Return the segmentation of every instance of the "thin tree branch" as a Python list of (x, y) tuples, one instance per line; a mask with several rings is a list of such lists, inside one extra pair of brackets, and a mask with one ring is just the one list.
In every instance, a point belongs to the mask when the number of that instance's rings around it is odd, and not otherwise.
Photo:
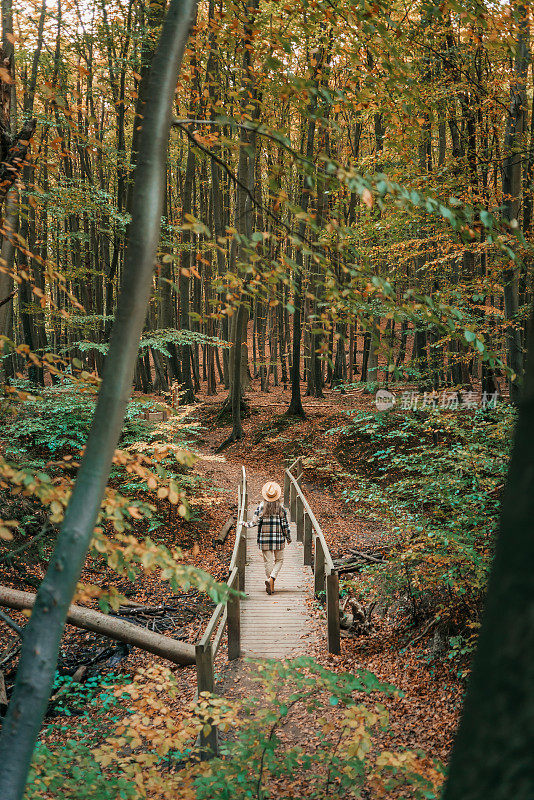
[(16, 632), (21, 639), (23, 635), (23, 629), (7, 614), (4, 611), (0, 610), (0, 620), (2, 621), (9, 627)]
[(13, 290), (13, 291), (0, 301), (0, 307), (1, 307), (9, 302), (16, 294), (16, 290)]
[(306, 237), (302, 235), (282, 220), (273, 212), (258, 201), (253, 192), (238, 178), (225, 161), (208, 148), (198, 141), (191, 131), (190, 131), (178, 120), (174, 120), (173, 125), (181, 129), (195, 146), (211, 158), (223, 169), (233, 182), (245, 192), (255, 206), (286, 231), (290, 236), (297, 237), (302, 242), (314, 249), (315, 247), (314, 243)]

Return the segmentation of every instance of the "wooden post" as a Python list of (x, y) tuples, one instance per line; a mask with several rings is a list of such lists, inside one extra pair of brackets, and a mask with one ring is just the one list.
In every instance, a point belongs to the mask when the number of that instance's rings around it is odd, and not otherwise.
[(315, 540), (314, 576), (314, 591), (316, 595), (325, 590), (325, 559), (321, 540), (316, 535)]
[(302, 480), (302, 474), (303, 470), (302, 465), (302, 459), (300, 456), (297, 461), (295, 472), (295, 476), (300, 487)]
[(245, 591), (245, 581), (246, 559), (246, 542), (247, 528), (240, 526), (239, 530), (236, 535), (240, 536), (238, 548), (236, 563), (239, 575), (239, 586), (241, 591)]
[[(211, 642), (209, 641), (205, 643), (201, 642), (195, 646), (196, 653), (197, 681), (198, 692), (199, 696), (203, 692), (213, 693), (214, 689), (214, 678)], [(217, 730), (215, 726), (211, 725), (211, 729), (209, 733), (205, 735), (202, 730), (199, 736), (200, 758), (204, 761), (218, 755), (218, 743)]]
[(304, 560), (303, 562), (305, 566), (311, 566), (313, 562), (312, 548), (313, 542), (313, 531), (311, 519), (307, 513), (304, 513), (304, 535), (303, 539), (304, 547)]
[(248, 521), (248, 513), (249, 501), (248, 488), (245, 487), (245, 491), (244, 512), (244, 521)]
[(284, 505), (289, 508), (290, 500), (290, 480), (287, 468), (284, 473)]
[(297, 495), (295, 485), (291, 481), (290, 492), (290, 518), (292, 522), (296, 522), (296, 507)]
[(330, 653), (336, 654), (340, 654), (340, 624), (339, 601), (339, 582), (338, 573), (334, 571), (326, 575), (326, 595), (327, 619), (328, 649)]
[[(231, 596), (228, 600), (227, 607), (227, 625), (228, 647), (228, 661), (240, 658), (240, 598)], [(234, 582), (234, 589), (240, 590), (239, 572), (237, 578)]]
[(304, 505), (301, 498), (297, 494), (296, 511), (296, 525), (297, 533), (296, 535), (297, 541), (302, 542), (304, 537)]

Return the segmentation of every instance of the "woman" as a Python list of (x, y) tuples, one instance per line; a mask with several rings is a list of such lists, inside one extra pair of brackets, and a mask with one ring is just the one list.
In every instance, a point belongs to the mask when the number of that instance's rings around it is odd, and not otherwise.
[(291, 543), (290, 527), (286, 510), (280, 502), (282, 491), (280, 485), (271, 480), (262, 487), (262, 495), (265, 502), (261, 502), (254, 514), (251, 522), (247, 523), (247, 527), (258, 526), (257, 544), (263, 554), (266, 576), (265, 585), (267, 594), (272, 595), (274, 591), (274, 582), (279, 573), (283, 563), (285, 541)]

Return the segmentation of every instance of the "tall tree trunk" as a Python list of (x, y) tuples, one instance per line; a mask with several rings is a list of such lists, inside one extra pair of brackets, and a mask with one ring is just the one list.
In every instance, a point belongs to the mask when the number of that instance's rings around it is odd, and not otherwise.
[[(230, 394), (233, 429), (228, 441), (237, 441), (243, 437), (241, 414), (242, 392), (247, 378), (248, 354), (246, 338), (249, 315), (249, 303), (245, 293), (248, 283), (247, 273), (243, 274), (243, 292), (231, 320), (230, 383)], [(238, 170), (239, 184), (236, 191), (235, 216), (235, 228), (249, 245), (252, 236), (253, 210), (250, 195), (254, 189), (256, 135), (243, 126), (240, 130), (240, 140)], [(247, 0), (243, 36), (243, 82), (241, 92), (241, 109), (243, 122), (249, 118), (251, 105), (253, 109), (252, 117), (257, 118), (259, 110), (256, 81), (252, 67), (252, 52), (255, 20), (259, 9), (259, 0)], [(240, 258), (244, 255), (243, 250), (234, 237), (231, 250), (230, 271), (237, 271)]]
[[(22, 281), (19, 288), (19, 298), (24, 339), (32, 353), (44, 344), (40, 335), (40, 326), (36, 325), (35, 315), (29, 306), (33, 302), (32, 281), (32, 276), (38, 285), (41, 281), (41, 270), (38, 260), (33, 258), (30, 247), (28, 252), (24, 249), (19, 250), (19, 268), (31, 277)], [(30, 118), (33, 113), (35, 91), (37, 83), (39, 61), (43, 44), (43, 35), (46, 10), (46, 0), (43, 0), (39, 17), (36, 46), (33, 54), (30, 78), (24, 92), (24, 119)], [(20, 226), (20, 235), (23, 241), (28, 242), (30, 231), (30, 215), (33, 210), (28, 203), (26, 198), (25, 204), (26, 208), (25, 213), (21, 215)], [(28, 371), (30, 382), (44, 385), (44, 373), (42, 367), (31, 362)], [(30, 186), (33, 181), (34, 167), (27, 162), (23, 168), (22, 178), (28, 194)], [(33, 263), (34, 270), (29, 266)]]
[[(7, 193), (6, 201), (1, 249), (0, 292), (0, 302), (4, 301), (0, 307), (0, 334), (13, 340), (13, 298), (14, 288), (13, 273), (15, 257), (14, 237), (17, 232), (19, 220), (18, 205), (18, 190), (14, 188)], [(2, 0), (1, 8), (2, 24), (2, 63), (7, 66), (8, 74), (13, 78), (15, 74), (12, 0)], [(16, 83), (12, 78), (11, 84), (4, 83), (1, 99), (2, 135), (4, 139), (9, 138), (17, 126)], [(14, 377), (13, 357), (7, 357), (9, 350), (8, 345), (0, 347), (0, 381)]]
[[(304, 261), (302, 246), (298, 245), (296, 249), (295, 260), (296, 266), (293, 272), (293, 332), (291, 378), (291, 399), (287, 414), (295, 416), (306, 417), (302, 404), (300, 380), (301, 341), (302, 327), (302, 292)], [(305, 149), (305, 155), (308, 163), (313, 162), (314, 144), (316, 127), (317, 95), (317, 89), (320, 84), (326, 53), (324, 45), (318, 53), (314, 79), (312, 99), (309, 105), (307, 114), (308, 124)], [(310, 194), (305, 175), (302, 175), (300, 181), (300, 195), (298, 204), (302, 215), (300, 219), (297, 231), (300, 242), (304, 241), (306, 226), (306, 216), (309, 208)]]

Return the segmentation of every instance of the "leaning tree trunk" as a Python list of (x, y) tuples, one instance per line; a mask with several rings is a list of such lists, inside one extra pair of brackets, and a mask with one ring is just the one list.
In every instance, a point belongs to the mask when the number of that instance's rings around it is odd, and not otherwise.
[[(159, 656), (179, 665), (190, 665), (195, 663), (195, 649), (193, 645), (154, 632), (119, 618), (77, 605), (71, 605), (68, 611), (67, 622), (76, 627), (103, 635), (116, 641), (120, 641)], [(35, 594), (0, 586), (0, 605), (17, 610), (24, 610), (33, 608), (35, 601)]]
[(15, 686), (0, 738), (0, 797), (4, 800), (22, 800), (33, 750), (49, 699), (61, 639), (68, 611), (83, 565), (101, 505), (114, 453), (122, 427), (150, 293), (160, 230), (168, 138), (178, 70), (187, 40), (194, 0), (171, 0), (150, 75), (131, 205), (132, 219), (129, 232), (122, 288), (99, 396), (85, 450), (74, 488), (47, 572), (37, 594), (34, 608), (25, 632)]

